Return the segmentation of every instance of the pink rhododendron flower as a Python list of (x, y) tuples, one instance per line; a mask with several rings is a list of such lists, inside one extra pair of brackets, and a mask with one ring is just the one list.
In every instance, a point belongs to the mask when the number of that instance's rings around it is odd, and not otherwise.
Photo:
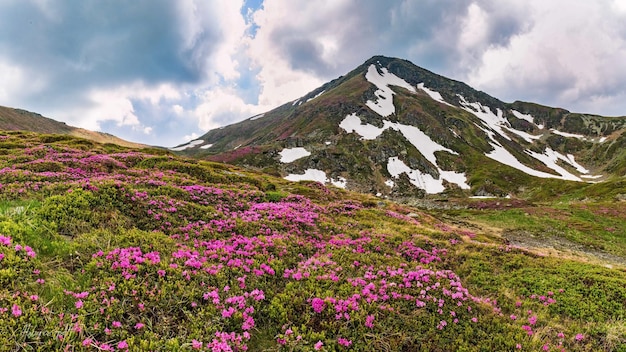
[(12, 307), (12, 315), (16, 317), (18, 317), (22, 315), (22, 311), (20, 307), (16, 304), (13, 304)]
[(140, 323), (135, 324), (134, 328), (138, 330), (141, 329), (145, 326), (144, 324), (139, 322)]
[(369, 315), (366, 317), (365, 326), (369, 328), (373, 328), (374, 316), (375, 315)]
[(321, 299), (316, 297), (317, 298), (313, 298), (311, 302), (313, 310), (317, 313), (321, 313), (324, 309), (325, 303), (324, 304), (324, 300)]
[(123, 341), (118, 342), (117, 347), (119, 349), (128, 349), (128, 344), (125, 340), (121, 340)]
[(0, 244), (1, 244), (8, 247), (11, 245), (11, 237), (0, 235)]
[(232, 307), (227, 308), (229, 309), (223, 309), (221, 314), (223, 318), (229, 318), (235, 313), (235, 309)]
[(337, 340), (339, 344), (343, 346), (348, 347), (352, 345), (352, 341), (341, 337), (340, 336)]
[(575, 335), (575, 339), (576, 341), (580, 341), (584, 339), (586, 337), (582, 334), (579, 333)]
[(523, 325), (522, 328), (524, 330), (528, 332), (526, 333), (530, 336), (533, 335), (533, 332), (531, 327), (527, 325)]
[(201, 349), (203, 345), (203, 343), (199, 341), (194, 339), (193, 341), (192, 339), (192, 348), (195, 349)]
[(315, 342), (314, 349), (317, 350), (321, 350), (324, 344), (320, 341), (319, 340), (316, 344)]

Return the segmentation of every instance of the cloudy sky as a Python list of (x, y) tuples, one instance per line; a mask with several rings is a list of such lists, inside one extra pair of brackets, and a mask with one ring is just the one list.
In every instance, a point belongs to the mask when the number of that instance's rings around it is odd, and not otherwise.
[(316, 0), (0, 0), (0, 105), (30, 110), (75, 126), (112, 133), (128, 140), (171, 147), (201, 135), (208, 130), (247, 118), (299, 97), (326, 82), (350, 71), (372, 56), (378, 54), (403, 58), (444, 76), (461, 80), (504, 101), (527, 100), (574, 111), (611, 115), (626, 115), (626, 0)]

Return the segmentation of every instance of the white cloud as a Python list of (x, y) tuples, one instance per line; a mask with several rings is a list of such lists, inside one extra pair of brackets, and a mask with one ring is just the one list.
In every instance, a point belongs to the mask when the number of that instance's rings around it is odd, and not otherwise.
[[(29, 2), (0, 3), (0, 33), (14, 33), (0, 38), (0, 104), (28, 109), (89, 129), (124, 127), (139, 133), (132, 136), (158, 141), (160, 134), (169, 133), (168, 138), (188, 137), (196, 127), (199, 132), (238, 121), (300, 97), (333, 78), (345, 74), (372, 56), (379, 54), (404, 58), (437, 73), (461, 80), (502, 100), (528, 100), (578, 111), (623, 115), (626, 111), (626, 0), (572, 1), (456, 0), (420, 1), (392, 0), (383, 2), (376, 0), (265, 0), (258, 11), (241, 15), (242, 0), (190, 0), (167, 3), (137, 2), (111, 24), (92, 20), (113, 11), (120, 12), (120, 6), (95, 3), (87, 10), (46, 0)], [(39, 26), (23, 26), (22, 12), (34, 17)], [(22, 50), (39, 54), (25, 58)], [(77, 17), (76, 23), (66, 19)]]
[[(221, 77), (226, 80), (239, 79), (238, 62), (233, 58), (243, 44), (243, 40), (247, 26), (240, 12), (243, 2), (242, 0), (219, 0), (211, 1), (198, 0), (194, 1), (177, 1), (179, 16), (181, 20), (181, 34), (184, 41), (183, 49), (192, 53), (192, 61), (201, 66), (209, 67), (209, 76), (214, 82)], [(207, 31), (215, 30), (220, 34), (217, 42), (206, 37)]]
[(172, 106), (172, 110), (177, 116), (181, 116), (184, 112), (185, 111), (184, 107), (178, 104), (176, 104)]
[(613, 0), (611, 4), (614, 10), (619, 12), (622, 14), (626, 14), (626, 0)]
[(185, 135), (183, 138), (184, 141), (190, 141), (198, 139), (201, 136), (194, 132), (189, 135)]
[(0, 104), (20, 108), (14, 104), (25, 96), (35, 95), (44, 87), (49, 84), (44, 76), (40, 75), (33, 75), (27, 67), (23, 67), (18, 64), (8, 61), (3, 60), (0, 55)]
[(108, 89), (95, 89), (85, 95), (90, 103), (52, 112), (54, 115), (62, 116), (76, 126), (99, 131), (103, 122), (112, 121), (119, 127), (125, 126), (141, 132), (147, 135), (152, 133), (153, 127), (145, 126), (137, 115), (133, 105), (133, 101), (140, 101), (158, 108), (162, 102), (179, 99), (181, 94), (169, 84), (164, 84), (154, 87), (149, 87), (142, 83), (137, 82), (129, 85)]
[(462, 28), (459, 38), (459, 45), (461, 50), (466, 51), (479, 45), (482, 45), (488, 38), (488, 15), (477, 3), (472, 3), (468, 8), (468, 12), (467, 17), (463, 19), (461, 28)]
[[(316, 67), (299, 67), (300, 63), (285, 55), (285, 51), (290, 51), (292, 46), (303, 46), (302, 51), (313, 50), (322, 60), (319, 65), (336, 65), (343, 62), (347, 51), (343, 45), (341, 36), (346, 34), (350, 20), (346, 19), (341, 21), (344, 25), (340, 25), (338, 18), (345, 13), (345, 8), (349, 1), (289, 1), (265, 0), (263, 8), (255, 12), (253, 17), (255, 24), (259, 26), (256, 36), (250, 40), (248, 54), (260, 70), (257, 76), (262, 88), (259, 98), (260, 105), (277, 106), (302, 96), (326, 81), (327, 77), (321, 77), (313, 71)], [(311, 55), (310, 60), (317, 59)]]
[(572, 110), (583, 108), (595, 108), (597, 112), (611, 109), (598, 103), (610, 101), (612, 96), (625, 91), (626, 66), (622, 65), (626, 57), (626, 34), (623, 20), (613, 15), (606, 2), (577, 2), (575, 6), (569, 1), (546, 1), (537, 0), (526, 2), (530, 9), (534, 24), (526, 31), (515, 35), (506, 45), (490, 47), (481, 54), (479, 64), (468, 77), (469, 83), (477, 88), (486, 90), (502, 99), (518, 99), (523, 95), (528, 99), (546, 104), (557, 104)]
[(198, 124), (201, 129), (206, 131), (210, 129), (218, 127), (241, 120), (259, 113), (268, 108), (260, 105), (247, 104), (233, 90), (219, 88), (198, 93), (198, 98), (202, 101), (193, 111), (194, 116), (198, 119)]
[(10, 105), (10, 101), (14, 96), (14, 92), (20, 89), (24, 84), (24, 75), (21, 69), (17, 66), (5, 63), (0, 60), (0, 77), (2, 77), (3, 83), (0, 87), (0, 101), (4, 104)]

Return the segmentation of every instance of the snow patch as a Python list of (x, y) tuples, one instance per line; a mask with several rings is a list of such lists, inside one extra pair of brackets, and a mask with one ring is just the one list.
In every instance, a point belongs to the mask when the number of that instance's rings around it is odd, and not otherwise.
[(338, 177), (338, 179), (329, 179), (324, 171), (317, 169), (308, 169), (302, 174), (290, 174), (284, 178), (287, 180), (296, 182), (299, 181), (314, 181), (319, 182), (323, 184), (330, 183), (337, 187), (346, 189), (347, 181), (344, 177)]
[(581, 175), (582, 178), (591, 179), (597, 179), (603, 177), (603, 175)]
[(374, 93), (378, 99), (375, 101), (369, 100), (365, 103), (368, 107), (383, 117), (387, 117), (395, 112), (395, 107), (393, 103), (393, 94), (395, 94), (390, 87), (392, 85), (404, 88), (412, 92), (416, 92), (415, 88), (402, 79), (387, 71), (387, 68), (381, 68), (382, 74), (379, 73), (375, 65), (371, 64), (365, 76), (366, 80), (375, 85), (378, 89)]
[(304, 148), (302, 147), (297, 147), (295, 148), (285, 148), (280, 152), (279, 153), (281, 157), (279, 162), (286, 163), (290, 163), (298, 159), (311, 155), (311, 153)]
[(582, 182), (581, 177), (586, 178), (597, 178), (594, 176), (585, 175), (577, 176), (557, 164), (559, 160), (568, 164), (575, 168), (580, 174), (588, 174), (590, 171), (575, 161), (574, 155), (569, 154), (566, 156), (551, 149), (547, 148), (543, 153), (539, 153), (525, 149), (525, 153), (545, 164), (549, 168), (557, 173), (558, 175), (544, 172), (531, 168), (523, 164), (511, 153), (499, 144), (489, 143), (495, 149), (486, 155), (487, 157), (514, 168), (532, 176), (544, 178), (552, 178)]
[(335, 179), (331, 179), (330, 182), (336, 187), (345, 189), (347, 185), (347, 179), (343, 177), (339, 176), (335, 181)]
[(587, 174), (591, 171), (579, 164), (575, 161), (575, 157), (571, 154), (567, 154), (567, 162), (571, 165), (576, 168), (578, 172), (585, 174)]
[(400, 174), (404, 173), (408, 176), (411, 183), (420, 189), (424, 189), (427, 193), (431, 194), (443, 192), (445, 188), (443, 184), (443, 180), (458, 184), (463, 189), (469, 189), (470, 187), (466, 182), (465, 174), (448, 171), (440, 171), (440, 179), (435, 179), (432, 175), (424, 173), (418, 170), (414, 170), (409, 167), (401, 160), (397, 157), (388, 158), (387, 169), (392, 177), (397, 178)]
[(543, 136), (541, 135), (532, 135), (523, 131), (517, 130), (513, 128), (505, 128), (509, 131), (519, 136), (526, 141), (532, 144), (533, 140), (537, 140), (541, 138)]
[(394, 123), (387, 120), (383, 120), (384, 127), (380, 128), (370, 124), (363, 124), (360, 118), (355, 113), (347, 116), (338, 126), (342, 128), (349, 133), (354, 132), (360, 135), (362, 139), (369, 140), (375, 139), (383, 133), (386, 129), (391, 128), (401, 132), (405, 138), (419, 150), (429, 162), (436, 166), (437, 164), (435, 154), (436, 151), (446, 151), (457, 156), (458, 153), (437, 143), (417, 127), (398, 123)]
[(173, 151), (182, 151), (190, 147), (190, 145), (188, 144), (184, 144), (184, 145), (176, 147), (170, 148), (169, 149)]
[(393, 123), (389, 122), (390, 127), (400, 131), (409, 142), (415, 146), (426, 159), (434, 165), (437, 166), (436, 157), (434, 153), (437, 151), (446, 151), (457, 156), (458, 153), (441, 145), (434, 141), (427, 135), (418, 128), (414, 126), (405, 125), (398, 123)]
[[(512, 128), (509, 122), (504, 118), (502, 110), (497, 109), (495, 114), (490, 108), (479, 103), (469, 103), (465, 98), (458, 94), (461, 100), (461, 105), (463, 109), (471, 113), (480, 119), (485, 127), (489, 128), (508, 140), (511, 140), (510, 136), (505, 132), (505, 130), (517, 135), (530, 143), (537, 139), (539, 139), (543, 136), (539, 135), (535, 136), (519, 130)], [(492, 137), (490, 138), (497, 143), (497, 141)], [(479, 126), (483, 131), (487, 132), (483, 128)]]
[(492, 159), (501, 163), (509, 166), (533, 176), (544, 178), (560, 178), (559, 176), (539, 171), (531, 168), (521, 163), (516, 157), (503, 147), (499, 144), (489, 143), (495, 149), (485, 155)]
[(317, 98), (322, 95), (325, 91), (326, 90), (322, 90), (322, 91), (313, 97), (306, 100), (306, 102), (308, 102), (316, 98)]
[(537, 124), (534, 122), (534, 118), (532, 115), (528, 114), (524, 114), (520, 112), (515, 110), (511, 110), (512, 114), (517, 118), (523, 120), (525, 120), (533, 124), (539, 128), (539, 129), (543, 129), (545, 125), (541, 124)]
[(182, 151), (187, 149), (204, 143), (204, 140), (198, 139), (189, 142), (183, 145), (177, 147), (171, 148), (170, 149), (170, 150), (175, 151)]
[(331, 142), (330, 141), (326, 141), (325, 144), (326, 145), (331, 145)]
[(303, 180), (314, 181), (324, 183), (329, 182), (325, 172), (321, 170), (317, 169), (308, 169), (302, 174), (290, 174), (284, 178), (290, 181), (305, 181)]
[(446, 105), (451, 106), (453, 106), (452, 105), (446, 102), (443, 98), (440, 93), (430, 89), (424, 86), (424, 83), (419, 83), (417, 86), (418, 89), (420, 89), (426, 93), (433, 99)]
[[(384, 127), (380, 128), (369, 124), (363, 124), (360, 118), (355, 114), (350, 114), (338, 125), (349, 133), (354, 132), (360, 135), (362, 139), (371, 140), (375, 139), (387, 129), (391, 128), (402, 133), (402, 134), (432, 165), (436, 167), (440, 175), (440, 179), (434, 179), (434, 177), (428, 174), (423, 174), (417, 170), (412, 170), (397, 158), (388, 163), (388, 171), (395, 177), (405, 171), (413, 184), (427, 191), (427, 193), (438, 193), (444, 191), (443, 180), (453, 183), (464, 189), (470, 189), (466, 182), (466, 177), (464, 173), (458, 173), (450, 171), (444, 171), (439, 168), (435, 154), (438, 151), (445, 151), (458, 156), (458, 153), (437, 143), (417, 127), (383, 120)], [(393, 188), (394, 184), (393, 182), (387, 185)], [(389, 170), (390, 167), (395, 171)]]
[(599, 139), (599, 143), (604, 143), (607, 139), (607, 137), (602, 137)]
[[(521, 137), (530, 143), (542, 137), (533, 135), (512, 128), (508, 122), (502, 115), (502, 111), (498, 108), (496, 113), (493, 113), (490, 108), (478, 103), (469, 103), (460, 95), (459, 95), (462, 108), (475, 115), (482, 121), (484, 128), (476, 125), (486, 133), (491, 141), (490, 144), (494, 150), (486, 154), (487, 157), (526, 173), (530, 175), (545, 178), (553, 178), (576, 181), (582, 181), (581, 178), (575, 175), (558, 165), (559, 160), (568, 164), (575, 168), (578, 172), (585, 174), (590, 171), (585, 168), (576, 162), (573, 155), (565, 156), (549, 148), (542, 153), (526, 150), (525, 153), (545, 164), (547, 167), (556, 172), (556, 174), (552, 174), (536, 170), (523, 164), (510, 152), (501, 145), (495, 138), (494, 132), (509, 140), (512, 140), (505, 132), (505, 130)], [(522, 114), (512, 109), (512, 113), (518, 118), (521, 118), (534, 123), (534, 119), (529, 115)], [(551, 129), (553, 133), (568, 137), (583, 138), (585, 136), (565, 133)]]
[(208, 144), (201, 146), (200, 149), (207, 149), (213, 146), (213, 144)]
[(354, 132), (361, 136), (364, 140), (371, 140), (375, 139), (384, 132), (384, 130), (388, 128), (387, 126), (380, 128), (370, 124), (363, 124), (360, 118), (354, 113), (348, 116), (338, 125), (348, 133)]
[(558, 135), (565, 137), (576, 138), (581, 140), (585, 140), (586, 138), (584, 135), (568, 133), (566, 132), (562, 132), (555, 129), (550, 129), (551, 132)]
[(259, 119), (263, 117), (264, 117), (264, 113), (260, 114), (254, 116), (250, 118), (251, 121)]
[(395, 182), (392, 180), (390, 179), (385, 181), (385, 185), (386, 185), (391, 188), (393, 188), (395, 186)]
[[(548, 167), (556, 172), (562, 176), (561, 178), (566, 180), (577, 181), (582, 181), (580, 178), (572, 174), (557, 164), (558, 160), (561, 160), (571, 165), (571, 161), (566, 157), (548, 147), (543, 154), (538, 153), (531, 151), (526, 151), (526, 153), (530, 155), (536, 159), (541, 161)], [(588, 171), (581, 166), (576, 164), (586, 171)]]

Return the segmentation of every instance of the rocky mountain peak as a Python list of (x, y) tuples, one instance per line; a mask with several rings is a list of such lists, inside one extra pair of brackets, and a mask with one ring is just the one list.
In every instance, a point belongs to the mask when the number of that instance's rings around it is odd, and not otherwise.
[(293, 180), (311, 180), (382, 196), (420, 196), (430, 194), (445, 194), (463, 196), (488, 194), (501, 196), (517, 193), (540, 180), (557, 180), (569, 182), (595, 182), (614, 176), (622, 176), (625, 169), (623, 146), (626, 118), (609, 118), (571, 113), (566, 110), (522, 102), (506, 103), (470, 87), (464, 83), (443, 77), (404, 60), (380, 56), (374, 56), (349, 73), (325, 84), (302, 97), (265, 113), (235, 124), (211, 131), (198, 139), (176, 148), (179, 153), (253, 167)]

